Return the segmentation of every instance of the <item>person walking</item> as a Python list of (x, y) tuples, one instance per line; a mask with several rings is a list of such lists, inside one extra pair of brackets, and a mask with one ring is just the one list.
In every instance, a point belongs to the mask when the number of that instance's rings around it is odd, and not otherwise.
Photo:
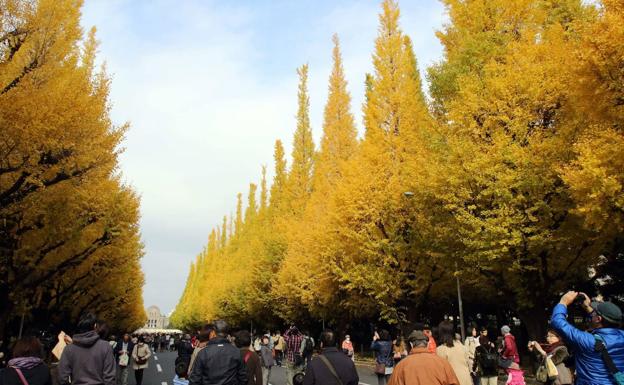
[(122, 340), (118, 341), (116, 345), (113, 350), (116, 361), (117, 367), (117, 385), (128, 385), (128, 368), (130, 361), (131, 355), (133, 351), (134, 345), (130, 339), (130, 335), (127, 333), (123, 336)]
[(242, 359), (246, 367), (247, 383), (249, 385), (262, 385), (262, 369), (259, 355), (250, 349), (251, 341), (251, 336), (249, 331), (245, 330), (241, 330), (235, 334), (235, 345), (239, 348)]
[(378, 385), (386, 385), (393, 371), (394, 364), (392, 351), (392, 342), (390, 334), (387, 330), (383, 329), (379, 333), (375, 331), (373, 336), (373, 340), (371, 344), (371, 350), (373, 350), (375, 354), (375, 371), (378, 381)]
[(142, 383), (144, 369), (148, 368), (148, 360), (151, 355), (150, 349), (148, 345), (145, 341), (145, 336), (139, 336), (138, 343), (134, 346), (132, 351), (133, 367), (135, 377), (136, 385), (141, 385)]
[(464, 345), (468, 352), (468, 360), (469, 368), (471, 368), (471, 375), (473, 380), (474, 385), (479, 385), (480, 383), (478, 374), (472, 370), (473, 367), (475, 367), (474, 363), (476, 347), (480, 346), (479, 345), (479, 337), (476, 325), (472, 325), (469, 329), (470, 335), (465, 338)]
[(472, 385), (473, 381), (470, 372), (468, 351), (463, 344), (455, 339), (454, 326), (450, 321), (442, 321), (438, 327), (438, 331), (441, 345), (437, 346), (436, 353), (438, 356), (447, 360), (453, 369), (459, 381), (460, 385)]
[(12, 359), (9, 360), (6, 368), (0, 371), (0, 384), (5, 385), (52, 385), (52, 380), (49, 368), (42, 360), (43, 350), (41, 342), (35, 337), (30, 336), (20, 339), (15, 344), (12, 351)]
[(66, 346), (61, 357), (58, 368), (59, 383), (62, 385), (70, 384), (75, 385), (114, 385), (116, 382), (116, 372), (114, 355), (109, 343), (101, 339), (98, 333), (97, 317), (91, 313), (86, 313), (81, 316), (76, 329), (77, 333), (72, 336), (72, 343)]
[(263, 385), (268, 385), (270, 379), (271, 369), (274, 365), (273, 350), (270, 345), (270, 341), (269, 337), (265, 335), (262, 341), (260, 353), (262, 374), (262, 381)]
[(229, 342), (228, 337), (228, 326), (226, 322), (222, 320), (218, 320), (214, 322), (214, 337), (209, 340), (207, 346), (199, 352), (195, 361), (189, 377), (189, 385), (207, 385), (211, 384), (228, 385), (247, 385), (247, 380), (246, 367), (240, 352), (236, 347)]
[(284, 338), (279, 331), (277, 331), (274, 340), (275, 338), (275, 345), (274, 347), (275, 351), (275, 355), (276, 365), (281, 367), (284, 354), (285, 345), (285, 341)]
[(303, 336), (299, 330), (294, 324), (284, 333), (284, 337), (286, 352), (286, 381), (287, 385), (293, 385), (293, 379), (295, 375), (303, 371), (303, 358), (301, 354), (301, 345), (303, 340)]
[(314, 340), (310, 335), (309, 331), (305, 331), (303, 334), (304, 338), (303, 338), (300, 350), (303, 360), (304, 364), (304, 368), (307, 368), (307, 365), (311, 362), (314, 351), (315, 344)]
[[(550, 325), (565, 341), (574, 356), (576, 367), (576, 385), (615, 385), (615, 376), (624, 376), (624, 331), (622, 327), (623, 318), (621, 309), (616, 305), (610, 302), (592, 302), (586, 294), (573, 291), (569, 291), (561, 297), (560, 302), (554, 307), (551, 318)], [(591, 319), (591, 331), (587, 332), (577, 329), (567, 320), (568, 308), (576, 300), (579, 295), (583, 296), (582, 307)]]
[(461, 385), (448, 361), (434, 354), (431, 354), (428, 348), (428, 337), (420, 330), (414, 330), (407, 339), (411, 349), (409, 355), (398, 363), (390, 379), (388, 385)]
[(346, 335), (344, 340), (342, 344), (342, 350), (353, 362), (354, 360), (354, 349), (353, 344), (351, 340), (350, 335)]
[(500, 354), (502, 359), (501, 361), (501, 365), (506, 371), (508, 375), (507, 384), (512, 385), (520, 384), (525, 385), (524, 374), (519, 365), (520, 359), (514, 336), (511, 334), (511, 330), (509, 326), (505, 325), (501, 328), (502, 340)]
[(175, 346), (175, 335), (171, 335), (171, 336), (168, 342), (168, 346), (167, 347), (168, 351), (173, 351)]
[(319, 385), (334, 384), (338, 383), (342, 385), (359, 385), (359, 377), (353, 361), (337, 349), (336, 344), (336, 338), (334, 332), (330, 329), (325, 329), (321, 335), (320, 340), (321, 354), (314, 358), (307, 367), (303, 383), (305, 385)]
[(490, 343), (487, 333), (481, 333), (479, 340), (479, 344), (475, 349), (475, 353), (472, 370), (479, 377), (480, 385), (497, 385), (498, 381), (498, 360), (499, 356), (495, 346), (491, 341)]
[(541, 368), (546, 369), (542, 371), (547, 373), (547, 359), (550, 359), (557, 369), (557, 377), (553, 379), (545, 378), (545, 382), (539, 379), (537, 380), (548, 385), (571, 385), (573, 382), (572, 375), (570, 369), (565, 366), (564, 362), (569, 358), (569, 354), (567, 348), (556, 331), (551, 329), (549, 329), (546, 336), (546, 343), (542, 348), (542, 345), (535, 341), (530, 341), (528, 345), (529, 350), (535, 354)]

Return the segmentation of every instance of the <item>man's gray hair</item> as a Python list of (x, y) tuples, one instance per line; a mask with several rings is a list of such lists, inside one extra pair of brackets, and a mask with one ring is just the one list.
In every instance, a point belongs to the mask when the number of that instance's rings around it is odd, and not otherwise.
[(220, 337), (227, 337), (229, 331), (229, 327), (225, 320), (216, 320), (214, 323), (215, 331), (216, 335)]

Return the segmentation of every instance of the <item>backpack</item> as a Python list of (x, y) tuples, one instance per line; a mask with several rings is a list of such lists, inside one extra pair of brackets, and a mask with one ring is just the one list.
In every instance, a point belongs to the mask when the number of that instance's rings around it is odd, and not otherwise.
[(312, 353), (314, 348), (314, 344), (312, 339), (310, 337), (306, 337), (305, 339), (305, 343), (304, 347), (303, 352), (304, 355), (308, 355)]
[(186, 357), (182, 357), (178, 356), (175, 361), (175, 372), (178, 377), (182, 378), (186, 378), (188, 374), (189, 364), (190, 366), (190, 360), (186, 359)]
[(492, 349), (488, 350), (484, 348), (484, 352), (479, 357), (479, 363), (482, 369), (489, 372), (498, 370), (499, 355)]

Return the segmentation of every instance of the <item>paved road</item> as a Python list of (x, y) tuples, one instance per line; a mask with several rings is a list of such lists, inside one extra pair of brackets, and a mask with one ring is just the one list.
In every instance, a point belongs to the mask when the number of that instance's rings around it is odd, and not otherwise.
[[(148, 367), (144, 372), (143, 385), (173, 385), (173, 379), (175, 375), (174, 370), (174, 361), (177, 356), (177, 352), (153, 352), (148, 362)], [(360, 385), (376, 385), (378, 380), (370, 367), (358, 367), (358, 371), (360, 378)], [(270, 385), (285, 385), (285, 369), (280, 367), (274, 367), (271, 374)], [(136, 385), (133, 369), (129, 369), (128, 385)]]

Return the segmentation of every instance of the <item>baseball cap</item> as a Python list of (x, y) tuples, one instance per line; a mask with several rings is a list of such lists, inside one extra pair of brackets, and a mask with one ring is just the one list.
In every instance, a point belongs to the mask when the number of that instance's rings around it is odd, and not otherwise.
[(411, 342), (416, 341), (428, 341), (428, 337), (420, 330), (415, 330), (409, 335), (408, 340), (409, 341)]
[(616, 305), (611, 302), (591, 302), (591, 306), (594, 311), (599, 315), (608, 321), (614, 323), (620, 323), (622, 320), (622, 312), (620, 308)]

